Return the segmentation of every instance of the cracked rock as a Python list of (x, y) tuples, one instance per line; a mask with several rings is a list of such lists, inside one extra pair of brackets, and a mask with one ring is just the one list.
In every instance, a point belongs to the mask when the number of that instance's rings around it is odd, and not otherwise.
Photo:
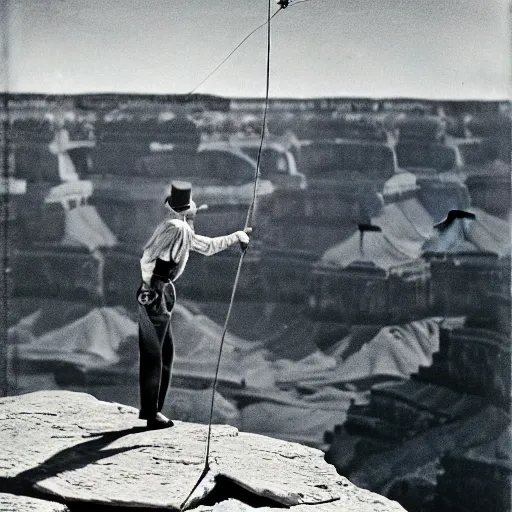
[[(24, 395), (0, 399), (1, 420), (0, 425), (0, 492), (15, 488), (18, 494), (28, 494), (33, 490), (66, 503), (80, 502), (128, 507), (158, 508), (178, 511), (204, 470), (204, 458), (208, 426), (177, 421), (171, 429), (148, 431), (135, 408), (100, 401), (87, 394), (68, 391), (40, 391)], [(215, 468), (215, 485), (203, 486), (207, 491), (195, 505), (198, 510), (224, 512), (243, 510), (256, 506), (272, 509), (284, 506), (294, 506), (294, 512), (399, 512), (404, 510), (400, 505), (374, 493), (360, 489), (338, 474), (333, 466), (325, 462), (321, 451), (294, 443), (242, 432), (231, 426), (213, 425), (209, 461)]]

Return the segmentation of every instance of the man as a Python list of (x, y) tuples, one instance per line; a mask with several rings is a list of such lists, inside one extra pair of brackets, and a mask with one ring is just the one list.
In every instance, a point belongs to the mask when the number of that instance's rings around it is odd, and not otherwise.
[(191, 183), (176, 181), (171, 185), (171, 194), (166, 198), (165, 205), (169, 212), (169, 217), (159, 225), (146, 245), (141, 260), (142, 283), (138, 291), (140, 372), (139, 377), (141, 406), (139, 418), (147, 420), (147, 428), (152, 429), (171, 427), (174, 423), (161, 413), (171, 377), (174, 349), (170, 322), (172, 310), (176, 300), (174, 283), (184, 271), (191, 250), (209, 256), (224, 250), (238, 242), (245, 245), (249, 243), (249, 238), (246, 232), (240, 231), (224, 236), (212, 238), (194, 234), (194, 220), (197, 210), (196, 204), (191, 199)]

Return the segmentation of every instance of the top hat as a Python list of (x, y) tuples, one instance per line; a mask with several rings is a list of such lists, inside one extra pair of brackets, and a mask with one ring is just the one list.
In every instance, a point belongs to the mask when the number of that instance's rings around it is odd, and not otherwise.
[(170, 195), (166, 199), (166, 203), (175, 211), (179, 212), (187, 210), (191, 207), (191, 191), (192, 187), (191, 183), (182, 181), (173, 181), (171, 184), (171, 191)]

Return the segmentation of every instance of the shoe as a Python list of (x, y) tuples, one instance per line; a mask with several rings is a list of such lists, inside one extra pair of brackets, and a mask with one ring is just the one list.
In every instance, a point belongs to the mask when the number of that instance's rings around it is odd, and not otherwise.
[(147, 420), (147, 429), (152, 429), (150, 430), (157, 429), (169, 428), (174, 425), (173, 421), (164, 416), (162, 413), (158, 412), (155, 417), (155, 418)]

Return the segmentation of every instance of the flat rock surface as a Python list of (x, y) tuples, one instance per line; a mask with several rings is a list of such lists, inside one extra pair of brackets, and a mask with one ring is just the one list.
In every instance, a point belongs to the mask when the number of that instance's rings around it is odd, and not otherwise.
[[(179, 509), (203, 471), (208, 427), (204, 425), (176, 421), (174, 428), (155, 431), (144, 430), (145, 422), (138, 419), (138, 410), (127, 406), (100, 401), (87, 394), (65, 391), (41, 391), (15, 397), (2, 398), (0, 404), (0, 491), (33, 487), (38, 491), (59, 496), (67, 502), (77, 501), (135, 507)], [(270, 499), (277, 504), (295, 505), (294, 512), (305, 512), (305, 508), (328, 512), (336, 510), (353, 511), (404, 511), (398, 504), (380, 496), (358, 488), (336, 473), (335, 468), (325, 462), (322, 451), (300, 445), (253, 434), (243, 433), (231, 426), (213, 425), (212, 430), (210, 460), (225, 482), (233, 482), (253, 494)], [(248, 506), (235, 500), (224, 500), (227, 506)]]
[[(298, 505), (288, 509), (292, 512), (350, 512), (354, 511), (363, 512), (386, 512), (391, 510), (404, 512), (404, 509), (394, 502), (392, 502), (386, 498), (354, 486), (353, 492), (348, 491), (346, 495), (340, 500), (314, 505)], [(224, 501), (210, 506), (202, 505), (193, 510), (196, 512), (249, 512), (253, 510), (257, 512), (268, 512), (272, 511), (283, 510), (269, 507), (262, 507), (254, 508), (236, 499), (228, 499)]]
[(0, 510), (3, 511), (30, 512), (69, 512), (67, 506), (57, 503), (49, 501), (6, 493), (0, 493)]

